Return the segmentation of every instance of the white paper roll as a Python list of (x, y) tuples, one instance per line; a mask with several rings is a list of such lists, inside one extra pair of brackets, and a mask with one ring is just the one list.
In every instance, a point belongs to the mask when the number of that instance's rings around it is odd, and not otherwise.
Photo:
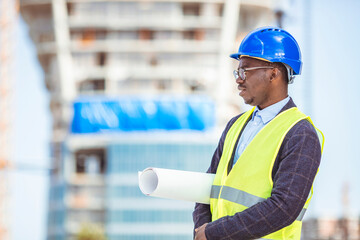
[(139, 186), (141, 191), (146, 195), (156, 197), (174, 199), (209, 204), (210, 202), (210, 196), (211, 188), (215, 175), (215, 174), (175, 170), (150, 167), (139, 173)]

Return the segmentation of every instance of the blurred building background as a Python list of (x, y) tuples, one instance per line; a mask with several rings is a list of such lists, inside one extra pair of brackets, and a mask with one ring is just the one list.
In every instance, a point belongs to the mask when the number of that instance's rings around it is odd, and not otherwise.
[(302, 239), (311, 240), (356, 240), (360, 239), (360, 222), (358, 218), (325, 218), (321, 217), (319, 218), (315, 218), (309, 219), (303, 223)]
[(276, 4), (271, 1), (108, 1), (20, 0), (21, 14), (29, 26), (30, 35), (36, 46), (38, 58), (45, 74), (45, 83), (51, 98), (50, 106), (53, 120), (52, 141), (51, 145), (54, 171), (51, 177), (47, 239), (75, 239), (85, 224), (94, 224), (102, 228), (108, 239), (192, 239), (192, 223), (191, 214), (194, 204), (167, 200), (145, 198), (137, 187), (137, 172), (149, 166), (196, 171), (206, 171), (224, 124), (232, 116), (238, 112), (239, 103), (235, 88), (231, 84), (232, 72), (235, 62), (222, 60), (238, 47), (239, 40), (251, 29), (276, 22)]
[[(336, 183), (351, 179), (356, 189), (351, 172), (357, 169), (348, 159), (357, 159), (352, 150), (356, 148), (356, 141), (344, 142), (347, 146), (347, 155), (337, 150), (339, 136), (346, 138), (355, 132), (347, 127), (345, 102), (357, 102), (355, 88), (357, 79), (350, 75), (351, 70), (335, 74), (328, 70), (344, 69), (351, 66), (356, 69), (355, 61), (346, 62), (346, 66), (337, 60), (344, 59), (342, 53), (346, 52), (349, 59), (358, 59), (358, 50), (354, 47), (353, 36), (360, 36), (359, 32), (354, 27), (345, 45), (342, 36), (348, 36), (346, 26), (356, 22), (356, 12), (360, 9), (355, 0), (337, 1), (239, 1), (235, 0), (187, 1), (161, 1), (37, 0), (20, 0), (20, 12), (28, 25), (30, 35), (36, 46), (38, 58), (44, 72), (44, 82), (50, 94), (53, 125), (51, 147), (53, 172), (51, 180), (47, 234), (47, 239), (71, 239), (87, 230), (87, 223), (106, 234), (109, 239), (190, 239), (192, 230), (191, 215), (193, 204), (145, 198), (137, 188), (136, 171), (152, 166), (197, 171), (205, 171), (225, 122), (243, 107), (232, 83), (232, 71), (235, 63), (224, 61), (236, 49), (243, 36), (251, 29), (265, 25), (276, 25), (284, 27), (296, 36), (304, 53), (304, 74), (296, 80), (290, 91), (299, 107), (316, 119), (327, 138), (323, 165), (318, 177), (320, 181), (309, 214), (314, 213), (304, 224), (303, 239), (359, 239), (359, 220), (351, 214), (342, 213), (334, 202), (341, 202)], [(327, 112), (338, 110), (344, 130), (337, 131)], [(344, 90), (339, 82), (339, 75), (348, 82), (347, 95), (341, 98), (338, 91)], [(337, 174), (330, 168), (337, 159), (345, 159), (337, 170), (344, 167), (348, 169)], [(344, 217), (317, 217), (323, 215), (322, 209), (327, 209), (329, 214)], [(167, 119), (170, 124), (166, 125), (159, 123), (158, 119)], [(337, 51), (329, 53), (329, 45), (337, 47)], [(325, 201), (317, 201), (316, 196), (322, 196)], [(198, 109), (199, 115), (190, 114)], [(195, 119), (198, 124), (190, 126)], [(328, 64), (330, 58), (334, 64)], [(330, 86), (336, 86), (335, 92)]]

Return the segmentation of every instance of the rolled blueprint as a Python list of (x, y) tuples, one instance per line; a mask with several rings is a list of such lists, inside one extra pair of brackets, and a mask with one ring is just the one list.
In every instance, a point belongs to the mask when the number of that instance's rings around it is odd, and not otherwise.
[(215, 175), (215, 174), (175, 170), (150, 167), (139, 173), (139, 186), (141, 191), (146, 195), (156, 197), (188, 201), (209, 204), (211, 188)]

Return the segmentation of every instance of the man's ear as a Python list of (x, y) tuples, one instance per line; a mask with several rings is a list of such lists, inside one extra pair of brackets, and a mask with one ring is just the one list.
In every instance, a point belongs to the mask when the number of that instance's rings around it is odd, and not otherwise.
[(276, 68), (273, 68), (271, 73), (270, 80), (271, 81), (277, 77), (278, 77), (280, 73), (279, 69), (275, 67)]

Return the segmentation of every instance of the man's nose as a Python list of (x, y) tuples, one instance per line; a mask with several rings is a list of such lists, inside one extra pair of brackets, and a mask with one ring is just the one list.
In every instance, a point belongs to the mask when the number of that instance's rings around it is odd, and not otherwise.
[(246, 81), (244, 80), (242, 80), (240, 76), (236, 79), (236, 83), (238, 84), (242, 84)]

